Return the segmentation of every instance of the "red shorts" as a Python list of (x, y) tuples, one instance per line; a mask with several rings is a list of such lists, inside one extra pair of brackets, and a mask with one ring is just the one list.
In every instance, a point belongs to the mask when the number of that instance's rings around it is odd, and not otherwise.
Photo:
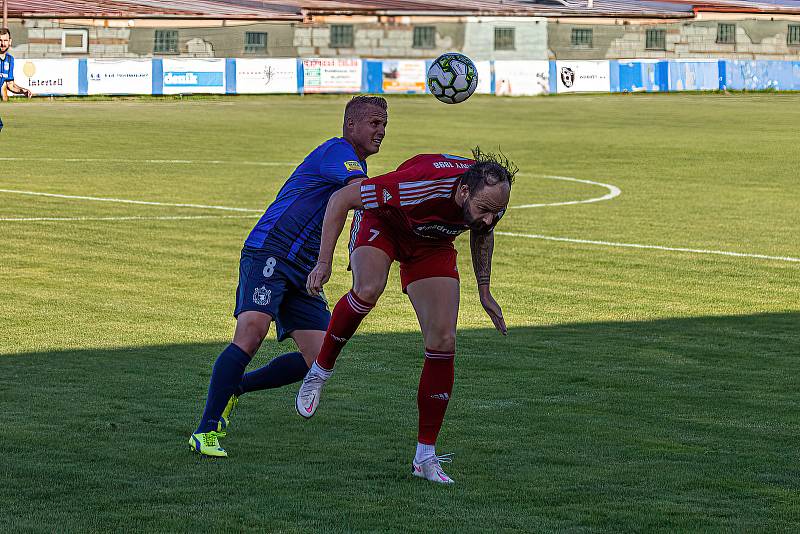
[(350, 253), (360, 246), (371, 246), (384, 251), (392, 260), (400, 262), (400, 273), (402, 289), (406, 293), (406, 288), (414, 281), (435, 277), (448, 277), (459, 280), (456, 257), (457, 252), (452, 242), (424, 238), (408, 232), (399, 233), (386, 221), (377, 216), (370, 210), (357, 211), (352, 221), (349, 247)]

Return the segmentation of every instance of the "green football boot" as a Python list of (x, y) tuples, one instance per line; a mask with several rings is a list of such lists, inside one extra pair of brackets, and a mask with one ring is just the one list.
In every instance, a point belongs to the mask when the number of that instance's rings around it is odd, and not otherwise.
[(232, 395), (229, 400), (224, 409), (220, 417), (218, 424), (218, 432), (225, 433), (230, 425), (230, 417), (238, 402), (238, 396)]
[(227, 452), (223, 449), (219, 443), (218, 438), (225, 436), (225, 433), (211, 431), (204, 433), (196, 433), (191, 435), (189, 439), (190, 448), (195, 451), (203, 455), (213, 457), (228, 457)]

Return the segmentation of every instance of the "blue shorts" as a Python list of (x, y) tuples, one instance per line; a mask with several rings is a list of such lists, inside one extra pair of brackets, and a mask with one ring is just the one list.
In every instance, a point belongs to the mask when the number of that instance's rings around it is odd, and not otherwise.
[(244, 246), (241, 254), (238, 284), (234, 317), (245, 311), (257, 311), (271, 315), (276, 324), (278, 341), (284, 341), (294, 330), (327, 330), (331, 315), (328, 306), (327, 300), (322, 296), (312, 297), (306, 291), (307, 272), (288, 261), (262, 250)]

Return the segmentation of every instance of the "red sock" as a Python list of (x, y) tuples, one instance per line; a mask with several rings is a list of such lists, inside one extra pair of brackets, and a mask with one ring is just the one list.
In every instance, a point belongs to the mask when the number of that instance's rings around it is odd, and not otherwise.
[(454, 353), (426, 349), (424, 365), (420, 379), (417, 399), (419, 414), (418, 442), (427, 445), (434, 445), (440, 431), (454, 383)]
[(329, 326), (325, 335), (319, 354), (316, 359), (317, 364), (325, 369), (332, 370), (339, 354), (344, 346), (357, 329), (363, 319), (375, 305), (362, 300), (351, 290), (339, 300), (334, 308)]

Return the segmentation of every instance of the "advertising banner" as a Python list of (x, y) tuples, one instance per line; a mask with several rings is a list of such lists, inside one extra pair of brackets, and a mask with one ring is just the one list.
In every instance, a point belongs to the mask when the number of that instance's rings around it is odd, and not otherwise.
[(89, 59), (87, 62), (88, 94), (106, 94), (110, 95), (119, 94), (152, 94), (152, 60), (102, 59)]
[(17, 84), (30, 89), (35, 95), (79, 95), (79, 59), (29, 59), (15, 58), (14, 78)]
[(619, 82), (619, 87), (612, 88), (612, 90), (623, 92), (630, 92), (653, 91), (667, 90), (668, 77), (662, 74), (668, 71), (666, 61), (653, 59), (642, 59), (640, 60), (621, 60), (618, 62), (619, 74), (618, 78)]
[(293, 58), (271, 59), (262, 59), (250, 58), (244, 59), (236, 58), (236, 93), (297, 93), (297, 61)]
[(199, 93), (225, 93), (225, 58), (203, 59), (195, 59), (163, 58), (163, 94)]
[(556, 61), (557, 93), (583, 92), (610, 92), (610, 68), (609, 61)]
[(549, 92), (549, 62), (545, 60), (497, 60), (494, 65), (495, 69), (495, 94), (502, 96), (517, 96), (536, 95)]
[(478, 84), (474, 93), (481, 94), (491, 94), (491, 61), (476, 61), (474, 63), (478, 73)]
[(362, 64), (360, 59), (320, 58), (303, 59), (304, 85), (304, 91), (310, 93), (333, 92), (357, 92), (361, 91), (362, 71)]
[(384, 60), (382, 64), (383, 76), (383, 83), (382, 88), (385, 93), (424, 93), (426, 84), (426, 64), (424, 60)]
[(749, 60), (727, 60), (726, 64), (727, 72), (727, 87), (733, 89), (762, 90), (766, 89), (785, 90), (800, 90), (800, 62), (794, 61), (777, 61), (763, 60), (759, 61)]
[(715, 90), (719, 89), (719, 67), (718, 60), (714, 59), (705, 60), (699, 59), (693, 59), (691, 60), (669, 60), (669, 67), (670, 90), (678, 91), (691, 90)]

